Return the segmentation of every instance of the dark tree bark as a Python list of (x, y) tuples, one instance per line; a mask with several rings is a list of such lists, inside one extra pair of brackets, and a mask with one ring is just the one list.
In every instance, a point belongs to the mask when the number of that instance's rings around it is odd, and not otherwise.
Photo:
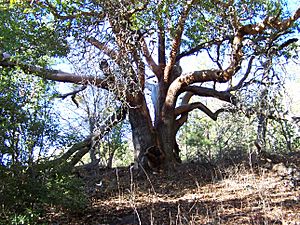
[(131, 125), (133, 142), (134, 146), (135, 152), (134, 156), (136, 161), (140, 163), (141, 162), (146, 150), (147, 149), (152, 146), (157, 146), (158, 144), (156, 139), (156, 135), (151, 122), (150, 114), (146, 105), (146, 103), (144, 97), (141, 97), (141, 102), (139, 106), (130, 108), (129, 111), (129, 121)]

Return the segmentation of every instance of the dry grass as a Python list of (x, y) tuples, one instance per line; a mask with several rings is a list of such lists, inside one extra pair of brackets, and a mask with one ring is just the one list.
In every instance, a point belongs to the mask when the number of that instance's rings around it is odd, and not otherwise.
[(215, 179), (213, 170), (196, 164), (184, 164), (174, 176), (161, 176), (149, 175), (149, 177), (136, 177), (127, 169), (108, 171), (102, 175), (103, 187), (96, 189), (93, 194), (90, 208), (80, 215), (65, 215), (59, 218), (50, 218), (51, 222), (60, 220), (62, 224), (172, 224), (176, 225), (189, 224), (300, 224), (300, 194), (299, 187), (292, 189), (285, 180), (272, 171), (258, 168), (255, 172), (242, 166), (230, 168), (222, 172), (222, 178)]

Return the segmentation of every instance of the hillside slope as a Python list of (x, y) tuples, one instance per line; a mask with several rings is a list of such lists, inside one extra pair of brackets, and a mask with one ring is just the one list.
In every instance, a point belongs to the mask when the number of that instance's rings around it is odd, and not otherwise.
[(186, 163), (179, 166), (177, 171), (170, 175), (137, 174), (129, 168), (119, 168), (89, 172), (84, 178), (91, 202), (89, 207), (85, 211), (75, 214), (69, 214), (65, 212), (50, 212), (44, 220), (51, 224), (148, 224), (300, 224), (300, 169), (300, 152), (293, 156), (293, 161), (275, 163), (252, 168), (244, 164), (237, 165), (225, 168), (219, 168), (210, 164)]

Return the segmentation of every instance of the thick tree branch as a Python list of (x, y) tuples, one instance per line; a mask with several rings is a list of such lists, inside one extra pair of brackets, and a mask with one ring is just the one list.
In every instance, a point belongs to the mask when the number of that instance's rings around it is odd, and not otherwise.
[(178, 54), (179, 49), (184, 28), (185, 22), (187, 18), (189, 12), (195, 0), (188, 0), (179, 18), (178, 23), (176, 27), (176, 30), (173, 42), (171, 48), (171, 50), (169, 60), (164, 71), (164, 82), (167, 83), (169, 82), (172, 69), (176, 62), (176, 57)]
[[(176, 126), (175, 124), (176, 134), (177, 132), (182, 125), (187, 121), (188, 117), (188, 111), (187, 113), (183, 113), (181, 114), (179, 119), (176, 120)], [(189, 104), (188, 103), (194, 94), (191, 92), (186, 92), (182, 98), (181, 105), (180, 103), (181, 107), (183, 105)]]
[(240, 35), (244, 36), (245, 35), (254, 35), (262, 33), (262, 32), (268, 28), (274, 28), (280, 31), (286, 30), (287, 29), (292, 26), (293, 22), (295, 22), (300, 16), (300, 6), (295, 13), (294, 14), (294, 15), (287, 19), (281, 21), (278, 16), (274, 17), (269, 16), (264, 19), (265, 20), (260, 23), (256, 24), (251, 24), (243, 26), (239, 29)]
[(216, 121), (219, 114), (226, 111), (233, 111), (233, 109), (224, 109), (226, 108), (219, 109), (215, 112), (213, 112), (206, 106), (203, 103), (199, 102), (194, 102), (196, 103), (192, 103), (180, 106), (175, 109), (175, 116), (179, 116), (179, 115), (188, 113), (194, 110), (194, 109), (198, 109), (205, 113), (206, 114), (212, 119)]
[(182, 91), (187, 91), (199, 96), (206, 97), (213, 97), (223, 101), (225, 101), (234, 105), (236, 105), (236, 97), (233, 95), (228, 91), (217, 91), (217, 90), (205, 87), (193, 86), (187, 86), (182, 89)]
[(233, 76), (235, 72), (239, 69), (243, 54), (242, 49), (242, 42), (244, 38), (245, 35), (255, 35), (263, 33), (266, 29), (271, 28), (279, 30), (277, 31), (282, 31), (287, 29), (292, 26), (293, 22), (297, 20), (300, 16), (300, 7), (295, 13), (294, 15), (287, 19), (280, 21), (278, 17), (279, 16), (273, 17), (266, 17), (264, 21), (260, 23), (256, 24), (250, 24), (242, 26), (238, 29), (234, 37), (232, 46), (232, 50), (231, 63), (228, 68), (224, 71), (224, 78), (228, 80)]
[(160, 68), (155, 62), (149, 51), (149, 49), (146, 42), (143, 37), (142, 37), (141, 41), (143, 53), (145, 57), (147, 63), (150, 67), (150, 68), (154, 74), (158, 77), (161, 74), (162, 70)]
[(2, 61), (0, 61), (0, 66), (5, 67), (17, 67), (21, 68), (24, 72), (28, 73), (35, 74), (35, 75), (45, 79), (54, 81), (70, 83), (79, 84), (85, 85), (89, 83), (100, 87), (106, 89), (108, 88), (108, 80), (93, 76), (83, 75), (79, 75), (77, 74), (64, 72), (60, 70), (48, 69), (37, 66), (27, 64), (13, 61), (9, 58)]
[[(179, 77), (173, 81), (168, 90), (165, 102), (164, 108), (166, 114), (170, 110), (174, 109), (176, 101), (181, 89), (191, 84), (198, 82), (203, 82), (212, 81), (222, 83), (229, 81), (232, 77), (240, 68), (240, 63), (242, 59), (243, 55), (242, 48), (242, 42), (245, 35), (254, 35), (262, 33), (266, 29), (270, 27), (280, 30), (288, 29), (292, 24), (296, 20), (300, 17), (300, 7), (293, 16), (283, 21), (279, 21), (277, 17), (267, 17), (262, 23), (256, 24), (251, 24), (240, 27), (236, 33), (233, 39), (231, 59), (231, 62), (227, 69), (223, 70), (210, 70), (196, 71)], [(168, 71), (165, 69), (165, 77)], [(171, 56), (175, 53), (171, 52)], [(175, 42), (175, 46), (177, 46)]]
[(166, 97), (165, 106), (167, 107), (174, 108), (175, 106), (177, 97), (182, 89), (185, 88), (191, 84), (199, 82), (206, 82), (211, 81), (220, 82), (228, 82), (227, 77), (224, 77), (224, 72), (220, 70), (204, 70), (200, 71), (196, 71), (189, 73), (183, 75), (175, 79), (170, 86)]
[(99, 42), (96, 38), (92, 37), (88, 38), (87, 37), (87, 41), (94, 46), (100, 50), (105, 54), (111, 58), (112, 59), (116, 59), (118, 54), (114, 50), (110, 49), (107, 45), (107, 43), (103, 43)]

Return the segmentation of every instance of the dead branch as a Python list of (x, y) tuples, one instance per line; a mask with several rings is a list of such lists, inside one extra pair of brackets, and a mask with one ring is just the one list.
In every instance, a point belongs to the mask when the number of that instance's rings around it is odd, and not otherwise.
[(227, 37), (221, 40), (218, 39), (205, 42), (201, 43), (193, 48), (191, 48), (191, 49), (181, 53), (176, 57), (176, 62), (180, 60), (181, 58), (192, 55), (199, 52), (204, 49), (208, 47), (208, 46), (215, 45), (220, 45), (225, 41), (232, 40), (232, 37)]
[(248, 77), (250, 73), (252, 66), (253, 61), (255, 57), (256, 56), (251, 56), (249, 61), (248, 64), (247, 69), (244, 75), (237, 85), (233, 87), (231, 87), (227, 90), (228, 92), (233, 91), (235, 91), (243, 87), (243, 85), (245, 81)]
[(10, 67), (18, 67), (22, 69), (25, 73), (30, 73), (45, 79), (61, 82), (72, 83), (78, 84), (85, 85), (88, 83), (98, 86), (105, 89), (108, 89), (108, 80), (103, 79), (98, 77), (85, 75), (81, 75), (73, 73), (69, 73), (58, 70), (44, 68), (37, 66), (33, 65), (29, 65), (25, 63), (19, 62), (14, 61), (9, 58), (2, 61), (0, 61), (0, 66), (9, 68)]
[(298, 38), (292, 38), (288, 40), (281, 44), (278, 49), (281, 50), (289, 45), (298, 41)]
[(89, 150), (97, 144), (106, 134), (110, 132), (113, 127), (125, 119), (127, 114), (127, 110), (125, 107), (121, 107), (103, 122), (101, 126), (93, 133), (86, 138), (86, 139), (81, 142), (75, 144), (65, 153), (60, 157), (54, 160), (49, 162), (49, 163), (54, 165), (57, 164), (63, 164), (67, 162), (68, 165), (73, 167), (74, 166), (78, 163), (85, 154), (89, 152)]
[(142, 36), (141, 41), (141, 42), (143, 53), (147, 62), (151, 69), (154, 74), (158, 77), (159, 77), (162, 71), (161, 69), (155, 62), (149, 51), (149, 49), (146, 42)]
[(80, 87), (79, 88), (74, 90), (71, 92), (63, 94), (58, 95), (57, 97), (60, 98), (64, 99), (68, 97), (69, 96), (73, 96), (86, 89), (87, 87), (87, 85), (84, 85)]
[(108, 47), (106, 43), (103, 43), (99, 41), (95, 38), (94, 37), (90, 37), (90, 38), (85, 39), (91, 44), (100, 50), (105, 54), (111, 58), (112, 59), (117, 59), (117, 54), (118, 56), (117, 52), (116, 52), (112, 49)]

